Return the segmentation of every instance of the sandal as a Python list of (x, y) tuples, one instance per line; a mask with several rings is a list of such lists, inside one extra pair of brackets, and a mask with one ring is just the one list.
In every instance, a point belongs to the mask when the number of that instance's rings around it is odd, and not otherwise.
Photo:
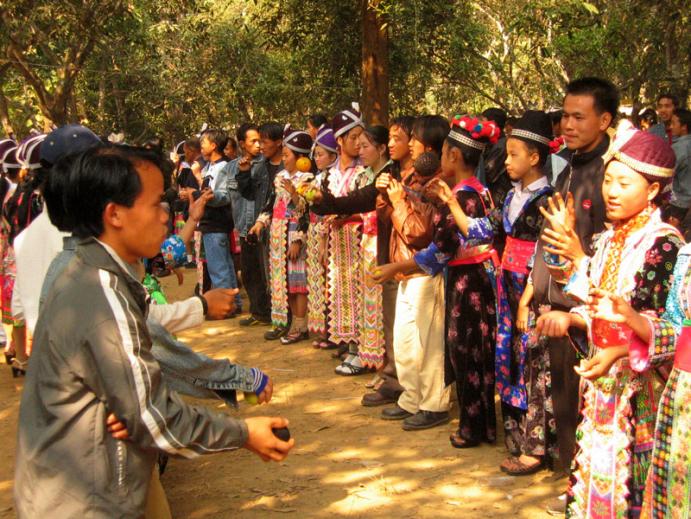
[(359, 357), (352, 355), (353, 359), (349, 361), (347, 360), (345, 361), (335, 369), (336, 373), (343, 376), (355, 376), (360, 375), (366, 373), (370, 371), (370, 369), (362, 365)]
[(324, 350), (332, 350), (337, 349), (340, 347), (338, 345), (334, 343), (327, 340), (325, 340), (320, 343), (319, 349)]
[(513, 456), (509, 456), (504, 460), (500, 466), (501, 471), (510, 475), (515, 476), (528, 475), (536, 473), (544, 468), (544, 464), (542, 460), (540, 460), (535, 463), (528, 465), (521, 462), (519, 457)]
[(26, 370), (28, 365), (28, 361), (21, 361), (14, 357), (11, 362), (11, 366), (12, 374), (13, 378), (17, 378), (17, 377), (26, 375)]
[(300, 331), (296, 330), (290, 332), (284, 336), (280, 340), (281, 344), (288, 345), (303, 341), (308, 339), (309, 335), (307, 331)]
[(460, 436), (460, 432), (457, 431), (456, 433), (452, 434), (449, 438), (451, 445), (455, 448), (460, 449), (476, 447), (480, 444), (480, 441), (474, 441), (465, 439)]

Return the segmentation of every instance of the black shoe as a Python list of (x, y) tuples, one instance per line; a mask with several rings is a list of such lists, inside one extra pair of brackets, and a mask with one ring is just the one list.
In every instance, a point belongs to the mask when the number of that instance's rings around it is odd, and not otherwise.
[(288, 331), (288, 327), (275, 327), (275, 328), (265, 333), (264, 336), (265, 340), (276, 340), (285, 335)]
[(239, 320), (239, 326), (262, 326), (271, 325), (271, 320), (258, 319), (253, 316), (249, 316), (249, 317)]
[(381, 415), (381, 419), (386, 420), (403, 420), (413, 416), (413, 414), (403, 409), (396, 404), (394, 407), (387, 408), (382, 411)]
[(422, 430), (432, 428), (436, 426), (448, 423), (450, 420), (450, 416), (448, 412), (417, 411), (419, 412), (414, 415), (405, 419), (402, 426), (403, 430), (411, 431), (412, 430)]
[(197, 267), (197, 265), (195, 261), (190, 261), (186, 263), (185, 263), (184, 267), (187, 269), (196, 269)]

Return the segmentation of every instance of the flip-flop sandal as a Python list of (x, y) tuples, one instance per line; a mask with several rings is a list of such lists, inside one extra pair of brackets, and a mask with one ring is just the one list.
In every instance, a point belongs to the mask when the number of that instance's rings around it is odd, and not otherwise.
[(369, 369), (363, 366), (356, 366), (348, 363), (344, 363), (339, 366), (340, 369), (335, 372), (342, 376), (355, 376), (360, 375), (369, 371)]
[(459, 449), (470, 448), (478, 446), (480, 443), (479, 441), (475, 441), (467, 440), (461, 437), (458, 433), (453, 433), (449, 438), (451, 445), (455, 448)]
[(543, 469), (544, 465), (543, 461), (541, 460), (536, 463), (529, 465), (524, 464), (518, 457), (510, 456), (501, 463), (500, 468), (503, 472), (513, 476), (531, 475)]
[(286, 345), (294, 344), (300, 342), (309, 338), (308, 331), (296, 331), (290, 333), (286, 335), (280, 339), (281, 344)]

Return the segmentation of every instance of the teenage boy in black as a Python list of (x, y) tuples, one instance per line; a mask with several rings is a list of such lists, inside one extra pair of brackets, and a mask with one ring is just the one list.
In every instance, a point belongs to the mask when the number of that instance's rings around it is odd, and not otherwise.
[[(587, 77), (572, 81), (566, 86), (561, 127), (566, 145), (572, 152), (569, 165), (558, 177), (555, 188), (566, 201), (568, 192), (572, 195), (576, 221), (571, 223), (586, 253), (592, 253), (592, 244), (595, 236), (605, 229), (605, 207), (601, 193), (604, 174), (603, 154), (608, 150), (610, 140), (607, 131), (616, 117), (619, 104), (619, 95), (615, 86), (608, 81), (598, 78)], [(577, 363), (576, 350), (563, 332), (558, 338), (550, 338), (548, 345), (549, 350), (553, 401), (560, 458), (563, 470), (568, 471), (575, 451), (575, 433), (579, 418), (579, 375), (573, 370)], [(532, 277), (534, 289), (533, 309), (539, 317), (537, 327), (538, 333), (549, 328), (547, 320), (554, 320), (558, 313), (541, 316), (551, 310), (567, 311), (577, 303), (562, 292), (564, 285), (555, 281), (559, 276), (559, 269), (548, 266), (549, 255), (544, 251), (545, 243), (541, 239), (537, 246)], [(578, 342), (586, 339), (572, 332), (571, 338)], [(564, 322), (554, 322), (557, 328), (564, 327)]]

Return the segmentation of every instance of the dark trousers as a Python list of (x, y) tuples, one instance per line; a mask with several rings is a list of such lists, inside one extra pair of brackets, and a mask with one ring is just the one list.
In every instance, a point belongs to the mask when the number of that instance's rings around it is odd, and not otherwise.
[(250, 303), (250, 314), (257, 319), (267, 321), (271, 321), (271, 308), (268, 289), (268, 285), (263, 266), (262, 252), (259, 244), (248, 242), (246, 238), (240, 237), (240, 244), (241, 251), (240, 256), (241, 271), (242, 281), (248, 296)]
[(551, 387), (560, 461), (566, 473), (570, 474), (571, 465), (576, 449), (576, 429), (580, 421), (579, 404), (579, 387), (580, 377), (573, 369), (578, 363), (577, 355), (568, 338), (551, 338), (548, 342), (551, 378)]

